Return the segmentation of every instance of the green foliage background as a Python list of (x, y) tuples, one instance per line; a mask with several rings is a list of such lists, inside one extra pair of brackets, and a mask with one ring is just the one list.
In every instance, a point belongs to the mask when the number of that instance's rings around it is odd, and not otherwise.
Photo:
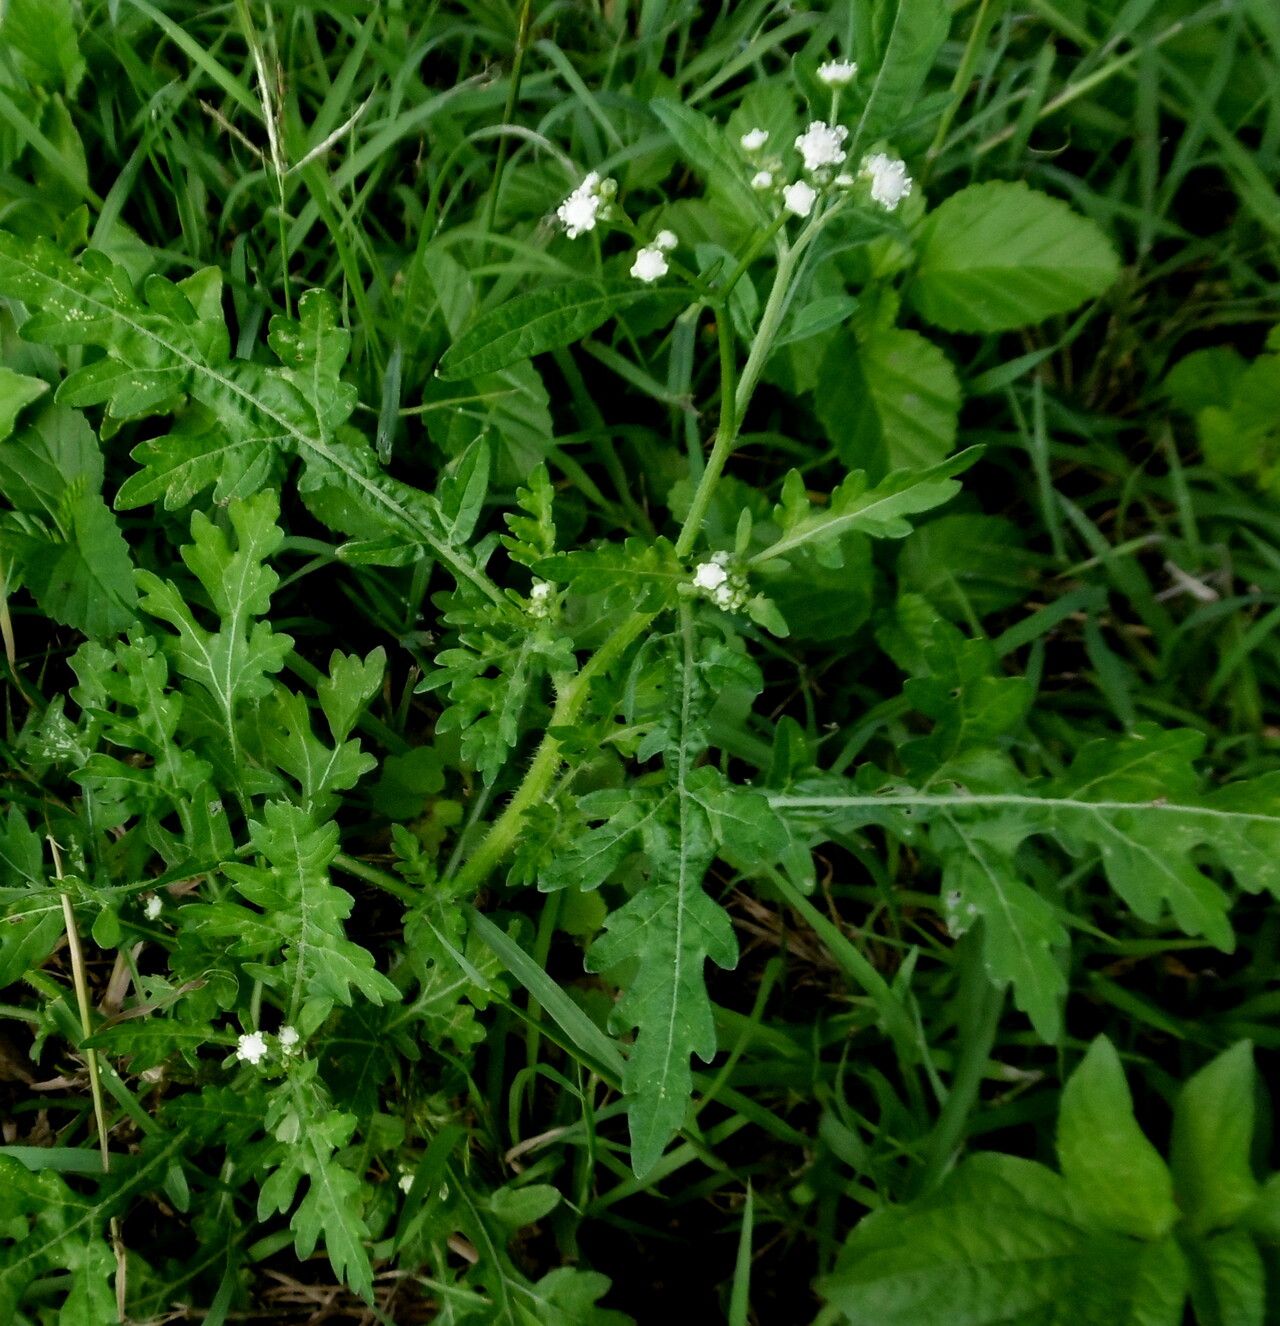
[[(1280, 769), (1275, 723), (1280, 615), (1280, 21), (1270, 0), (846, 0), (828, 4), (429, 0), (9, 0), (0, 7), (0, 795), (0, 1321), (21, 1326), (232, 1320), (616, 1325), (662, 1321), (1264, 1326), (1280, 1319), (1280, 1191), (1268, 1089), (1277, 1050)], [(816, 171), (812, 214), (787, 215), (779, 188), (800, 174), (795, 138), (814, 120), (844, 126), (842, 178)], [(555, 210), (592, 170), (610, 181), (595, 228), (571, 240)], [(912, 190), (886, 208), (859, 169), (871, 152), (906, 162)], [(675, 236), (655, 284), (631, 275), (636, 249)], [(858, 75), (834, 88), (822, 64), (849, 57)]]

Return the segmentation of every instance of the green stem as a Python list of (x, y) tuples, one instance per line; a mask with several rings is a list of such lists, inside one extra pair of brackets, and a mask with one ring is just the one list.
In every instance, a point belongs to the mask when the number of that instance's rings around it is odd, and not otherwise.
[[(69, 893), (60, 889), (59, 894), (62, 907), (74, 988), (83, 1040), (87, 1041), (93, 1034), (87, 973), (76, 924), (73, 904)], [(109, 1137), (98, 1057), (94, 1048), (82, 1044), (99, 1145), (103, 1175), (111, 1173)], [(123, 1321), (127, 1287), (127, 1262), (117, 1219), (113, 1217), (108, 1224), (116, 1264), (115, 1291), (118, 1314)], [(61, 885), (64, 880), (60, 849), (53, 837), (49, 836), (47, 840), (52, 856), (56, 881)]]
[(787, 904), (801, 915), (826, 946), (832, 956), (844, 971), (872, 1000), (884, 1029), (894, 1042), (903, 1063), (913, 1063), (919, 1060), (916, 1031), (910, 1013), (882, 975), (848, 937), (830, 920), (780, 871), (766, 866), (767, 873), (775, 888)]
[[(1117, 74), (1124, 72), (1147, 52), (1156, 50), (1185, 31), (1205, 21), (1205, 16), (1216, 17), (1228, 11), (1228, 3), (1223, 3), (1190, 19), (1184, 18), (1176, 21), (1167, 28), (1109, 61), (1075, 83), (1069, 84), (1055, 97), (1045, 103), (1034, 117), (1037, 123), (1056, 113)], [(982, 156), (1012, 138), (1018, 130), (1017, 123), (1006, 126), (973, 149), (975, 155)]]
[[(532, 0), (522, 0), (518, 20), (510, 84), (503, 114), (503, 126), (512, 124), (522, 80), (523, 66), (528, 45)], [(508, 153), (508, 139), (505, 133), (499, 139), (493, 179), (486, 210), (485, 233), (484, 244), (486, 257), (489, 239), (493, 232), (501, 185)]]
[[(719, 424), (712, 449), (675, 547), (678, 557), (688, 556), (701, 530), (714, 490), (734, 445), (745, 412), (772, 348), (775, 337), (789, 303), (793, 276), (806, 246), (803, 240), (783, 253), (745, 367), (734, 389), (729, 382), (724, 383)], [(718, 314), (720, 321), (728, 326), (728, 312), (725, 306)]]
[[(978, 13), (974, 20), (962, 58), (951, 84), (951, 98), (940, 117), (936, 132), (927, 153), (925, 166), (920, 183), (922, 188), (926, 184), (934, 163), (941, 151), (952, 122), (962, 100), (978, 56), (984, 47), (989, 28), (988, 15), (989, 0), (981, 0)], [(994, 22), (994, 12), (990, 21)]]
[(995, 1042), (1004, 1000), (1004, 990), (991, 984), (982, 960), (980, 933), (971, 933), (960, 947), (960, 1044), (949, 1093), (925, 1147), (923, 1163), (916, 1182), (916, 1196), (928, 1193), (942, 1180), (962, 1139), (967, 1122), (977, 1101), (983, 1076)]
[(715, 293), (718, 300), (725, 303), (741, 278), (770, 241), (782, 231), (787, 219), (786, 211), (780, 213), (768, 229), (759, 233), (749, 246), (722, 285), (718, 287)]
[(370, 883), (408, 904), (420, 902), (420, 893), (400, 878), (371, 866), (360, 860), (344, 853), (340, 853), (334, 858), (333, 865), (342, 872)]
[[(676, 544), (677, 556), (687, 557), (699, 535), (713, 492), (735, 441), (741, 421), (767, 361), (788, 306), (803, 253), (837, 209), (815, 217), (791, 248), (783, 248), (772, 286), (742, 375), (735, 384), (732, 333), (726, 304), (720, 303), (717, 310), (721, 366), (721, 409), (715, 442)], [(503, 813), (493, 823), (482, 841), (453, 879), (463, 893), (477, 890), (510, 849), (519, 833), (525, 812), (546, 795), (560, 766), (560, 743), (552, 732), (575, 722), (588, 695), (590, 680), (616, 660), (653, 620), (653, 613), (632, 613), (572, 678), (560, 684), (548, 731), (536, 751), (529, 768)], [(731, 276), (729, 289), (745, 269), (745, 264), (781, 229), (781, 220), (761, 235)]]
[(552, 734), (556, 728), (572, 724), (578, 717), (588, 694), (591, 680), (619, 657), (651, 622), (654, 614), (636, 613), (620, 625), (606, 641), (561, 688), (545, 735), (536, 752), (525, 776), (503, 813), (490, 827), (485, 837), (457, 874), (454, 881), (461, 893), (476, 891), (511, 848), (522, 824), (524, 813), (544, 796), (560, 765), (560, 741)]

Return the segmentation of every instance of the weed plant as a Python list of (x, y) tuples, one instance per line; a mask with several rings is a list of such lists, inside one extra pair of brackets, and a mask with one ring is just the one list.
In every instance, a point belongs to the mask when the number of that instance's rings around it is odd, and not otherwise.
[(8, 0), (0, 5), (0, 1124), (0, 1326), (262, 1322), (583, 1326), (724, 1321), (731, 1326), (1261, 1326), (1280, 1321), (1280, 1182), (1267, 1087), (1280, 1051), (1280, 302), (1280, 11), (1273, 0), (322, 0)]

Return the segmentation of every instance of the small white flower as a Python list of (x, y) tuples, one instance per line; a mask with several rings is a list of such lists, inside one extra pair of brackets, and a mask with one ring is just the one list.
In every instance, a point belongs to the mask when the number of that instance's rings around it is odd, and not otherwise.
[(712, 555), (711, 559), (696, 566), (692, 580), (692, 585), (695, 591), (723, 610), (730, 611), (740, 610), (748, 600), (748, 585), (745, 575), (732, 565), (732, 559), (729, 553), (721, 551)]
[(696, 567), (693, 582), (695, 588), (708, 591), (714, 591), (723, 586), (728, 579), (728, 574), (723, 565), (715, 560), (701, 563)]
[(838, 166), (844, 162), (846, 155), (843, 144), (848, 135), (847, 127), (837, 125), (829, 125), (819, 121), (813, 121), (805, 132), (796, 138), (795, 145), (804, 158), (805, 169), (812, 172), (831, 166)]
[(650, 283), (666, 275), (669, 269), (667, 259), (662, 249), (655, 245), (638, 249), (630, 273), (634, 278), (646, 283)]
[(852, 186), (855, 182), (855, 177), (846, 173), (841, 173), (835, 177), (833, 184), (837, 187), (846, 189)]
[(813, 187), (805, 181), (801, 180), (784, 187), (783, 198), (786, 211), (800, 218), (806, 218), (811, 214), (817, 195)]
[(675, 233), (667, 228), (658, 232), (654, 240), (654, 246), (665, 252), (673, 251), (678, 246), (679, 240)]
[(728, 552), (711, 553), (711, 559), (695, 566), (692, 581), (694, 591), (728, 613), (736, 613), (746, 605), (748, 591), (747, 578)]
[(281, 1049), (286, 1055), (294, 1052), (300, 1041), (299, 1033), (293, 1026), (286, 1024), (279, 1029), (278, 1038)]
[(740, 142), (743, 149), (750, 153), (758, 151), (765, 145), (769, 137), (769, 132), (761, 128), (754, 128), (741, 137)]
[(535, 580), (530, 590), (528, 612), (535, 617), (547, 617), (550, 612), (550, 599), (553, 588), (549, 582)]
[(398, 1186), (400, 1191), (406, 1195), (412, 1190), (414, 1179), (414, 1175), (408, 1171), (404, 1171), (398, 1179)]
[(602, 179), (597, 172), (591, 171), (557, 208), (556, 216), (565, 227), (568, 238), (573, 239), (594, 229), (601, 218), (601, 214), (616, 190), (616, 184), (610, 179)]
[(847, 86), (855, 77), (858, 67), (855, 62), (844, 60), (831, 60), (820, 65), (817, 71), (818, 78), (828, 87), (839, 88)]
[(149, 921), (156, 921), (160, 918), (163, 907), (163, 901), (159, 894), (153, 893), (146, 896), (144, 904), (144, 916)]
[(913, 187), (913, 183), (902, 161), (882, 153), (874, 153), (863, 160), (860, 176), (871, 180), (871, 198), (889, 211), (893, 211), (905, 197), (909, 196)]
[(268, 1055), (268, 1048), (265, 1038), (259, 1031), (239, 1035), (235, 1054), (238, 1059), (256, 1066)]
[(758, 191), (763, 191), (772, 188), (774, 181), (774, 177), (773, 173), (767, 170), (762, 170), (755, 173), (752, 178), (750, 183), (752, 188)]

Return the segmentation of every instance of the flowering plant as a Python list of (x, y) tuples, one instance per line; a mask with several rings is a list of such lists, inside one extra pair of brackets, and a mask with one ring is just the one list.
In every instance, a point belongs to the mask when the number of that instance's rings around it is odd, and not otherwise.
[[(701, 1203), (735, 1226), (723, 1297), (733, 1326), (749, 1322), (753, 1249), (799, 1248), (781, 1320), (994, 1323), (1067, 1301), (1083, 1325), (1119, 1320), (1097, 1283), (1132, 1285), (1126, 1320), (1175, 1324), (1240, 1281), (1257, 1298), (1280, 1219), (1249, 1155), (1256, 1082), (1246, 1045), (1160, 1072), (1184, 1077), (1167, 1164), (1139, 1127), (1117, 1052), (1092, 1024), (1118, 973), (1094, 971), (1099, 942), (1230, 952), (1250, 923), (1236, 893), (1280, 892), (1277, 776), (1262, 757), (1231, 766), (1174, 694), (1141, 703), (1112, 639), (1111, 594), (1140, 604), (1142, 667), (1160, 635), (1170, 672), (1204, 621), (1165, 606), (1188, 583), (1220, 601), (1190, 570), (1154, 595), (1096, 523), (1124, 499), (1108, 479), (1098, 499), (1049, 433), (1078, 429), (1075, 344), (1126, 290), (1127, 214), (1023, 149), (1035, 115), (1075, 104), (1088, 87), (987, 123), (989, 6), (956, 20), (943, 0), (824, 6), (609, 6), (234, 6), (10, 0), (0, 16), (0, 578), (9, 798), (0, 825), (0, 958), (21, 1092), (0, 1145), (0, 1319), (29, 1326), (345, 1312), (345, 1320), (614, 1326), (655, 1319), (681, 1215), (631, 1263), (620, 1253), (657, 1193)], [(1214, 483), (1266, 474), (1266, 369), (1230, 368), (1232, 410), (1210, 400), (1220, 354), (1173, 375), (1174, 400), (1216, 438)], [(985, 1081), (1062, 1081), (1058, 1171), (1012, 1155), (956, 1160)], [(1081, 714), (1043, 689), (1069, 681), (1113, 707)], [(1175, 468), (1150, 505), (1192, 510), (1187, 477)], [(1244, 462), (1226, 438), (1233, 410), (1249, 422)], [(1160, 1034), (1201, 1042), (1131, 995)], [(1216, 488), (1204, 521), (1237, 510)]]

